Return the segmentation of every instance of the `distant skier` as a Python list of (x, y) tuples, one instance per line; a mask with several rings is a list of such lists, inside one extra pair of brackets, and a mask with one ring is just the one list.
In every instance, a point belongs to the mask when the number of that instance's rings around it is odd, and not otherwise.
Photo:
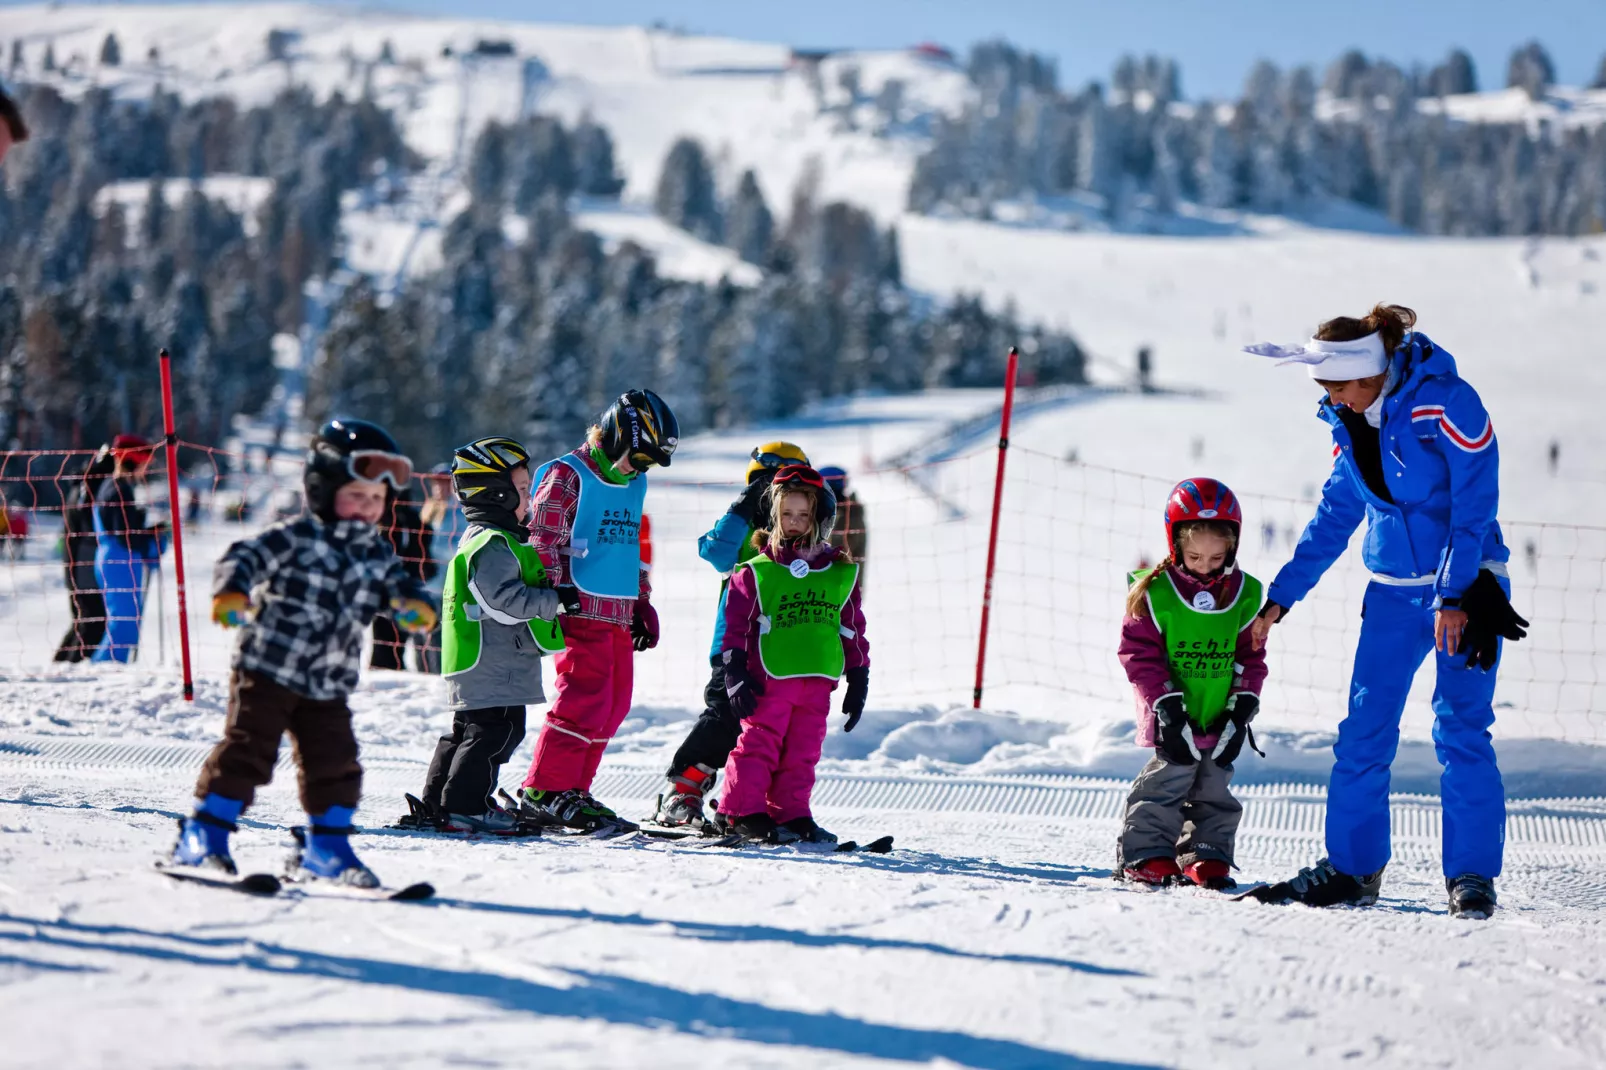
[(167, 544), (168, 523), (152, 515), (139, 498), (138, 485), (145, 482), (156, 449), (148, 440), (132, 434), (120, 434), (113, 439), (111, 451), (115, 464), (111, 477), (102, 481), (96, 493), (93, 520), (96, 536), (95, 573), (105, 606), (105, 631), (91, 658), (96, 662), (131, 662), (138, 650), (148, 570), (156, 568)]
[(831, 544), (848, 555), (860, 567), (859, 581), (861, 594), (865, 587), (869, 537), (866, 507), (850, 488), (846, 471), (838, 466), (825, 466), (819, 470), (836, 500), (836, 514), (831, 530)]
[(565, 593), (564, 650), (555, 656), (556, 691), (520, 793), (521, 808), (534, 818), (579, 829), (634, 827), (589, 793), (606, 748), (630, 710), (633, 688), (633, 652), (656, 647), (660, 633), (647, 572), (641, 568), (640, 526), (650, 467), (669, 465), (678, 443), (679, 426), (669, 407), (651, 390), (625, 392), (605, 411), (579, 448), (545, 465), (537, 476), (531, 522), (532, 542), (553, 585)]
[(1549, 473), (1553, 476), (1557, 474), (1559, 467), (1560, 444), (1558, 440), (1553, 439), (1550, 443), (1548, 449), (1548, 461)]
[(714, 526), (698, 539), (698, 555), (724, 576), (717, 607), (711, 654), (711, 673), (704, 692), (705, 709), (671, 759), (666, 789), (660, 796), (654, 822), (670, 827), (700, 827), (705, 824), (704, 799), (717, 783), (719, 771), (724, 768), (741, 732), (741, 721), (732, 709), (726, 690), (723, 650), (726, 605), (730, 576), (738, 566), (762, 553), (751, 540), (770, 513), (768, 494), (774, 474), (784, 465), (810, 463), (803, 450), (792, 442), (774, 441), (753, 448), (747, 465), (745, 486)]
[(1308, 343), (1293, 346), (1255, 345), (1247, 351), (1307, 365), (1312, 378), (1328, 392), (1318, 414), (1333, 428), (1334, 465), (1315, 516), (1268, 592), (1268, 601), (1255, 625), (1256, 646), (1337, 560), (1363, 518), (1369, 523), (1363, 560), (1374, 576), (1365, 595), (1348, 715), (1339, 727), (1326, 813), (1326, 857), (1288, 881), (1255, 892), (1262, 901), (1297, 901), (1319, 906), (1375, 903), (1390, 856), (1389, 768), (1396, 751), (1400, 719), (1412, 681), (1424, 658), (1436, 651), (1435, 746), (1442, 765), (1443, 869), (1452, 914), (1486, 919), (1497, 906), (1493, 881), (1502, 869), (1506, 801), (1489, 730), (1502, 639), (1522, 639), (1527, 623), (1511, 608), (1506, 548), (1498, 522), (1498, 449), (1489, 415), (1475, 390), (1458, 376), (1453, 357), (1414, 328), (1417, 316), (1407, 307), (1379, 304), (1364, 318), (1339, 317), (1323, 323)]
[(781, 842), (835, 842), (837, 838), (817, 825), (812, 816), (811, 794), (826, 732), (831, 696), (842, 677), (848, 681), (841, 709), (848, 717), (843, 731), (852, 731), (863, 712), (868, 691), (869, 655), (856, 566), (827, 541), (836, 505), (819, 472), (804, 465), (788, 465), (776, 471), (769, 495), (769, 515), (753, 541), (761, 553), (740, 566), (732, 576), (725, 611), (723, 650), (725, 685), (732, 708), (743, 724), (740, 737), (726, 764), (727, 782), (718, 807), (726, 826), (748, 838)]
[(95, 569), (97, 542), (94, 519), (95, 500), (102, 483), (113, 474), (116, 464), (110, 444), (105, 444), (95, 453), (81, 477), (73, 482), (62, 498), (63, 548), (66, 581), (73, 619), (53, 658), (57, 662), (80, 662), (92, 656), (105, 634), (106, 605)]
[(1218, 891), (1233, 887), (1234, 843), (1243, 808), (1230, 791), (1233, 767), (1247, 739), (1253, 747), (1250, 724), (1259, 711), (1259, 692), (1267, 674), (1264, 652), (1253, 645), (1250, 628), (1261, 603), (1262, 584), (1236, 566), (1236, 555), (1242, 532), (1242, 510), (1231, 490), (1214, 479), (1197, 478), (1176, 485), (1166, 503), (1165, 520), (1168, 554), (1157, 568), (1132, 574), (1118, 654), (1138, 700), (1138, 743), (1155, 751), (1132, 785), (1118, 846), (1118, 878), (1156, 887), (1185, 881)]
[(442, 600), (442, 665), (453, 722), (451, 732), (439, 739), (421, 796), (426, 806), (463, 832), (499, 832), (515, 828), (517, 819), (496, 806), (492, 798), (500, 772), (525, 736), (527, 705), (543, 702), (541, 656), (564, 650), (563, 633), (555, 622), (564, 596), (574, 605), (574, 591), (554, 592), (525, 526), (531, 487), (529, 454), (523, 445), (506, 437), (483, 438), (455, 450), (452, 481), (469, 524), (447, 568)]
[(3, 162), (9, 150), (15, 145), (28, 140), (29, 130), (15, 101), (0, 88), (0, 162)]
[(303, 847), (290, 858), (292, 877), (328, 879), (359, 887), (376, 887), (379, 881), (355, 856), (349, 842), (363, 776), (347, 698), (358, 682), (364, 636), (374, 616), (388, 607), (407, 630), (428, 632), (438, 616), (417, 579), (395, 555), (376, 527), (388, 498), (412, 479), (411, 464), (385, 430), (366, 421), (338, 419), (326, 423), (311, 442), (303, 479), (309, 514), (276, 525), (228, 547), (215, 570), (212, 618), (223, 627), (242, 629), (235, 648), (224, 737), (208, 755), (196, 787), (197, 807), (183, 822), (171, 862), (235, 872), (227, 838), (257, 789), (271, 780), (283, 732), (294, 738), (302, 803), (308, 816)]

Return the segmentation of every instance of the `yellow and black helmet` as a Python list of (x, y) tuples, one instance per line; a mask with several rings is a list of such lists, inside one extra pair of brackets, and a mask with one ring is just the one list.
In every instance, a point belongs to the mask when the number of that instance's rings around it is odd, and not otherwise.
[(519, 467), (529, 469), (530, 455), (524, 444), (510, 438), (495, 436), (483, 438), (457, 448), (454, 452), (451, 474), (455, 491), (463, 503), (481, 503), (513, 509), (518, 499), (512, 481), (512, 472)]
[(793, 443), (782, 441), (773, 441), (757, 447), (752, 451), (746, 474), (747, 482), (751, 483), (756, 475), (766, 470), (773, 471), (787, 465), (796, 464), (809, 465), (810, 461), (802, 449)]

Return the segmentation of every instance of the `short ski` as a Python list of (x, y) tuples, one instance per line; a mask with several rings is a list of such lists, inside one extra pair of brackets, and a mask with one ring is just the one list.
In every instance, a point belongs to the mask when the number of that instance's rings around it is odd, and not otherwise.
[(800, 853), (814, 854), (863, 852), (867, 853), (886, 854), (892, 850), (894, 841), (892, 836), (883, 836), (863, 845), (851, 840), (834, 843), (822, 843), (797, 841), (781, 844), (750, 838), (737, 833), (733, 833), (689, 845), (696, 848), (736, 848), (749, 846), (763, 849), (796, 851)]
[(157, 871), (177, 880), (240, 892), (246, 894), (265, 897), (277, 894), (281, 888), (281, 881), (269, 873), (250, 873), (242, 876), (223, 872), (219, 870), (173, 864), (159, 860), (156, 864)]
[(610, 840), (640, 833), (640, 826), (622, 818), (606, 820), (595, 828), (587, 829), (568, 826), (524, 805), (507, 793), (504, 789), (497, 788), (497, 796), (504, 808), (518, 815), (521, 819), (540, 829), (542, 833), (564, 838)]
[(540, 836), (545, 829), (539, 824), (520, 816), (515, 827), (505, 830), (476, 830), (459, 828), (450, 824), (448, 820), (431, 813), (424, 803), (408, 792), (404, 797), (410, 811), (385, 828), (392, 831), (418, 832), (468, 840), (483, 838), (490, 839), (516, 839)]
[(310, 897), (340, 898), (365, 900), (416, 901), (429, 899), (436, 893), (433, 885), (426, 882), (418, 882), (398, 889), (387, 887), (366, 888), (342, 884), (332, 880), (318, 879), (294, 879), (286, 877), (286, 890)]

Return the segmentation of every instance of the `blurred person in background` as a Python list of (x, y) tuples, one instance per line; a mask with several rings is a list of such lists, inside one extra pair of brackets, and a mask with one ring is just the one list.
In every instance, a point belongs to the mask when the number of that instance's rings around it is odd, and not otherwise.
[[(421, 509), (412, 499), (413, 489), (409, 487), (395, 493), (388, 502), (379, 527), (381, 537), (387, 540), (411, 578), (421, 586), (427, 585), (440, 571), (440, 566), (433, 558), (434, 532), (424, 521)], [(427, 651), (429, 632), (405, 632), (390, 615), (383, 613), (374, 617), (372, 626), (373, 644), (368, 667), (376, 669), (406, 670), (406, 651), (410, 645), (415, 647), (415, 670), (422, 672), (430, 672)]]
[(827, 466), (820, 469), (820, 473), (837, 499), (837, 512), (830, 540), (832, 546), (847, 553), (848, 559), (858, 564), (861, 595), (864, 588), (868, 543), (868, 531), (865, 507), (849, 487), (846, 471), (839, 466)]
[(8, 152), (14, 145), (27, 140), (29, 136), (29, 131), (14, 100), (6, 94), (4, 90), (0, 88), (0, 163), (3, 163)]
[[(431, 544), (433, 572), (427, 582), (427, 589), (438, 598), (443, 594), (447, 565), (455, 555), (468, 523), (452, 484), (451, 465), (441, 464), (422, 477), (426, 499), (420, 511), (422, 523), (432, 534)], [(441, 673), (441, 624), (422, 640), (423, 671), (433, 674)]]
[(93, 520), (97, 543), (94, 568), (106, 609), (105, 632), (91, 659), (97, 662), (130, 662), (138, 648), (147, 574), (158, 563), (167, 541), (168, 521), (140, 500), (138, 487), (147, 480), (156, 446), (140, 436), (120, 433), (110, 445), (114, 466), (111, 476), (103, 480), (94, 498)]
[(95, 561), (98, 543), (94, 519), (94, 503), (101, 486), (114, 471), (115, 461), (110, 444), (105, 444), (97, 451), (80, 477), (74, 479), (63, 496), (63, 553), (67, 588), (71, 604), (72, 622), (54, 657), (55, 662), (79, 662), (92, 656), (105, 634), (106, 607), (97, 576)]

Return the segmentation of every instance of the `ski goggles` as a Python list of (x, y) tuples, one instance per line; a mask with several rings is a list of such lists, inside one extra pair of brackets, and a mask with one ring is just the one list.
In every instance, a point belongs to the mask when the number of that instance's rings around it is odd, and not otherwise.
[(791, 461), (776, 471), (772, 486), (781, 487), (792, 485), (804, 485), (820, 490), (826, 489), (823, 477), (812, 467)]
[(400, 490), (407, 486), (413, 476), (413, 467), (409, 458), (399, 454), (376, 450), (356, 450), (346, 457), (346, 468), (349, 475), (355, 480), (367, 483), (387, 482), (395, 489)]
[(760, 448), (755, 447), (750, 456), (752, 460), (769, 469), (779, 469), (789, 465), (796, 466), (800, 464), (796, 458), (785, 456), (771, 452), (762, 452)]

